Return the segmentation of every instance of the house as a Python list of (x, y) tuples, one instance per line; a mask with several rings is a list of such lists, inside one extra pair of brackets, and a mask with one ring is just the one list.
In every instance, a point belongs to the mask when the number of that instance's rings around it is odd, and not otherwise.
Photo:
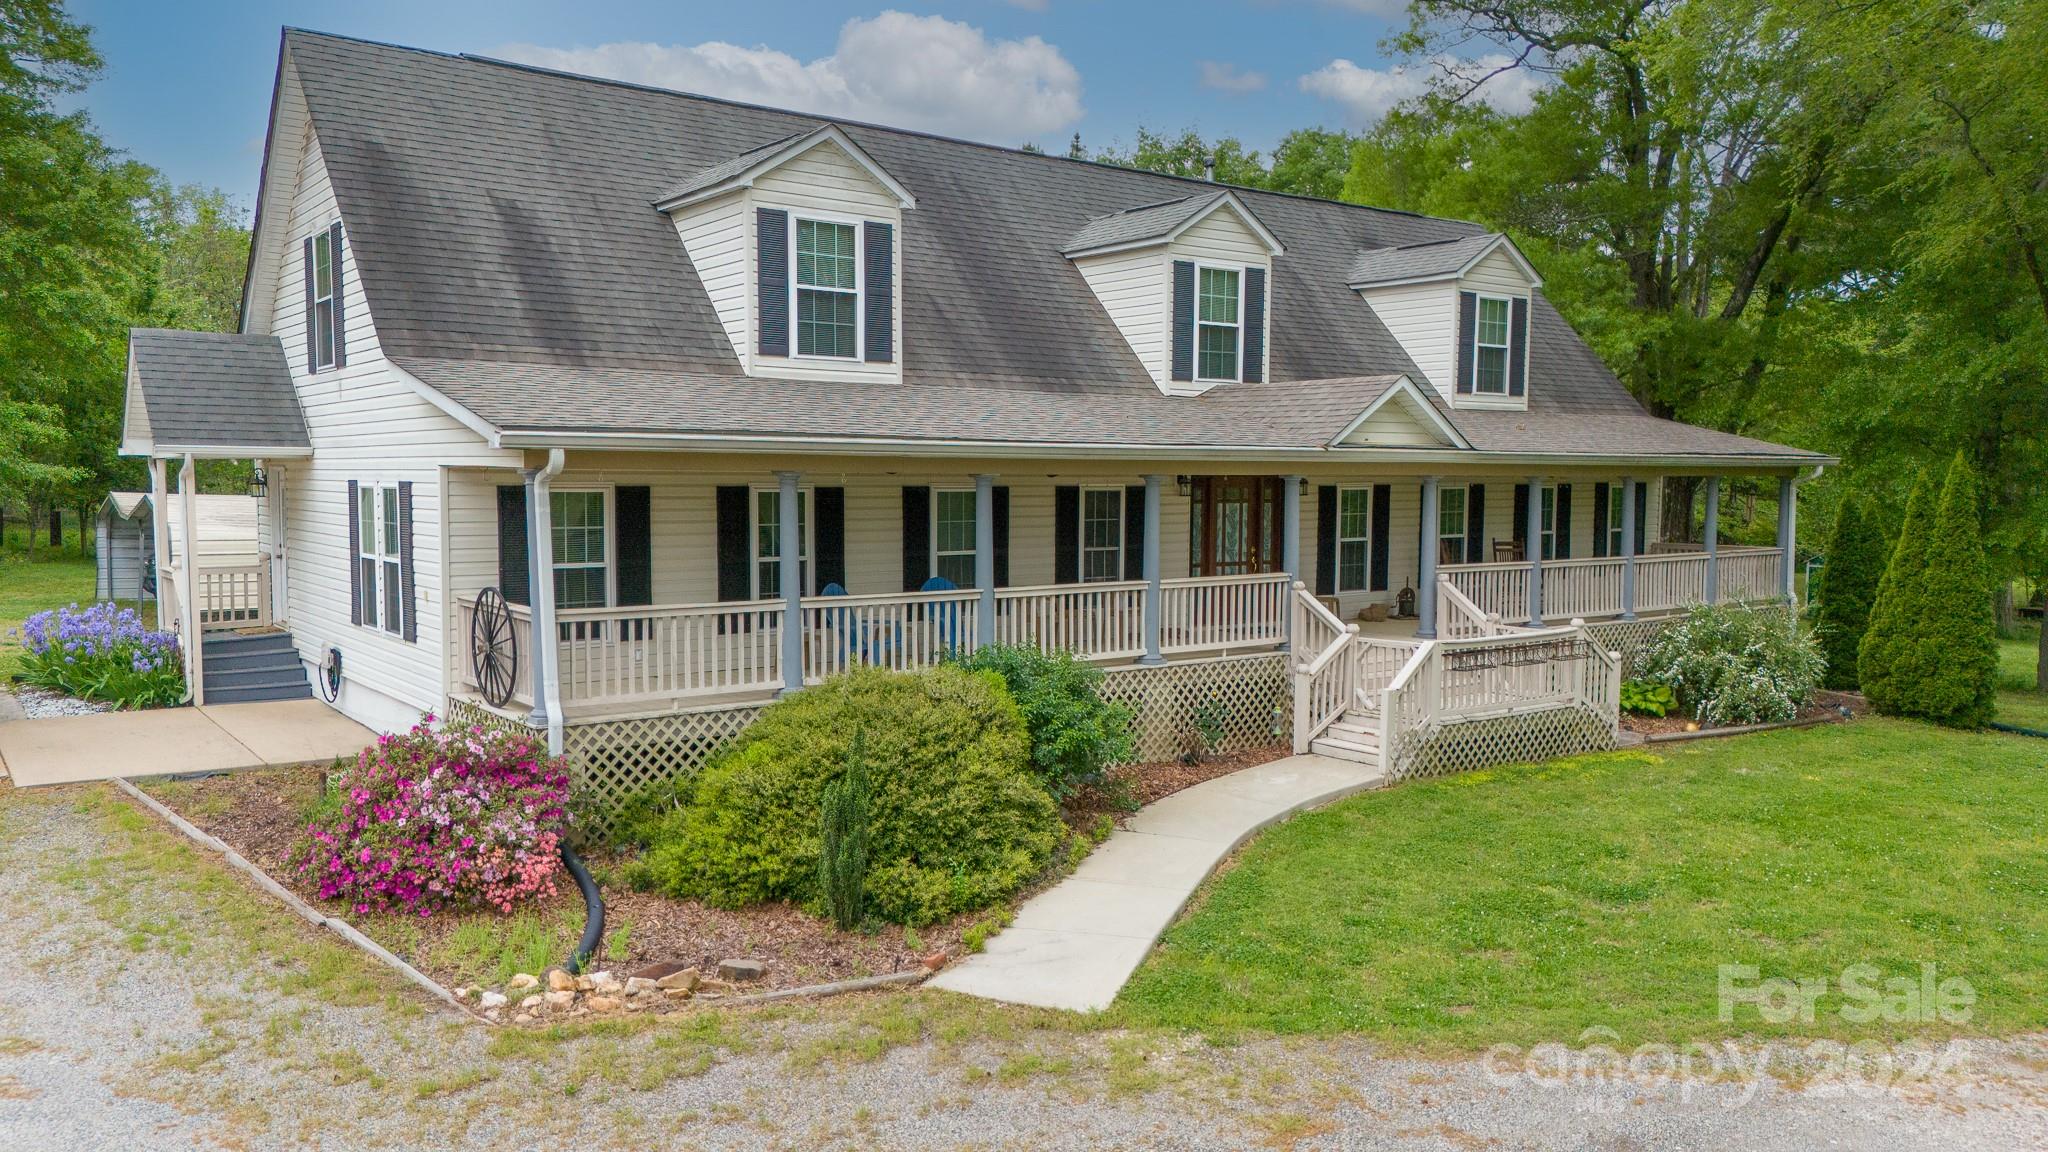
[[(1467, 223), (1219, 185), (454, 55), (290, 30), (282, 38), (239, 334), (135, 333), (125, 450), (151, 458), (160, 496), (171, 466), (210, 456), (261, 460), (271, 618), (348, 715), (390, 729), (426, 710), (547, 729), (556, 744), (644, 776), (699, 754), (783, 692), (860, 662), (909, 668), (991, 640), (1066, 648), (1112, 669), (1112, 688), (1171, 729), (1198, 706), (1225, 711), (1242, 740), (1290, 723), (1299, 746), (1408, 764), (1445, 724), (1570, 712), (1568, 740), (1610, 740), (1620, 631), (1703, 599), (1786, 599), (1795, 486), (1827, 457), (1649, 416), (1559, 315), (1511, 240)], [(1785, 496), (1777, 548), (1658, 541), (1662, 477), (1705, 477), (1710, 522), (1724, 477), (1767, 477)], [(1361, 609), (1412, 606), (1415, 618), (1353, 627)]]
[[(102, 503), (96, 519), (96, 598), (103, 600), (154, 600), (156, 563), (154, 506), (149, 493), (114, 491)], [(196, 532), (204, 569), (256, 568), (264, 558), (258, 539), (258, 505), (248, 497), (229, 494), (197, 494), (198, 528)], [(167, 536), (175, 555), (176, 542), (182, 537), (183, 504), (175, 499), (166, 506)]]

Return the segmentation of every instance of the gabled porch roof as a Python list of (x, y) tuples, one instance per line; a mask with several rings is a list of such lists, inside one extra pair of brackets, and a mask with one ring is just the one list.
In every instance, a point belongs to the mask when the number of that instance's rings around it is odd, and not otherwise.
[(281, 343), (273, 336), (137, 328), (131, 329), (121, 452), (128, 456), (223, 458), (310, 456), (311, 444)]

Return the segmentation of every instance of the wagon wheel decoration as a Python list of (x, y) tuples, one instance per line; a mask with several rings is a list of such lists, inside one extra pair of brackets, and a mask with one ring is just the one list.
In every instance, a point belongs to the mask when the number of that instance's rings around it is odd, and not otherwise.
[(518, 658), (514, 621), (504, 598), (496, 587), (487, 587), (478, 595), (471, 622), (470, 635), (471, 662), (474, 681), (487, 702), (494, 706), (502, 706), (511, 698), (518, 673)]

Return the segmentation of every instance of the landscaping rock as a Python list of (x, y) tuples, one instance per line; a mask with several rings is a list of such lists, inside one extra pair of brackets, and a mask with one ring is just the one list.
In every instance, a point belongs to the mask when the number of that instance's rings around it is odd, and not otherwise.
[(694, 996), (694, 989), (678, 987), (665, 990), (664, 994), (672, 1002), (689, 1000)]
[(534, 976), (527, 973), (517, 973), (508, 983), (507, 988), (511, 991), (519, 991), (538, 987), (540, 981)]
[(630, 975), (657, 981), (675, 973), (686, 970), (689, 966), (681, 962), (663, 961), (649, 964), (631, 973)]
[(766, 965), (759, 960), (747, 959), (726, 959), (719, 962), (719, 975), (722, 979), (735, 983), (758, 981), (766, 975)]
[(627, 979), (624, 986), (628, 995), (634, 995), (658, 991), (658, 986), (656, 980), (638, 976), (634, 976)]
[(574, 1006), (576, 999), (576, 993), (573, 988), (564, 990), (553, 990), (542, 995), (547, 1006), (552, 1009), (559, 1010), (566, 1009)]
[(541, 1011), (545, 1004), (545, 998), (543, 994), (535, 993), (523, 998), (518, 1005), (522, 1012), (534, 1012)]
[(481, 1008), (487, 1011), (503, 1007), (509, 1002), (506, 996), (495, 991), (485, 991), (481, 995), (478, 1002)]
[(622, 991), (624, 987), (623, 983), (609, 971), (600, 971), (590, 975), (592, 990), (601, 994), (610, 995), (615, 995)]
[(471, 1000), (476, 994), (476, 990), (468, 986), (462, 986), (454, 989), (454, 995), (458, 1000), (465, 1001)]
[(657, 987), (670, 992), (681, 991), (686, 993), (695, 989), (701, 981), (700, 969), (688, 966), (659, 977), (656, 981)]
[(546, 975), (546, 982), (550, 992), (574, 992), (577, 988), (577, 979), (561, 968), (549, 969)]
[(579, 991), (588, 992), (594, 990), (594, 983), (590, 976), (585, 975), (574, 978), (574, 988)]
[(937, 971), (947, 963), (948, 955), (944, 949), (923, 957), (921, 962), (923, 967), (930, 971)]
[(512, 1022), (516, 1024), (525, 1024), (532, 1023), (535, 1017), (525, 1012), (521, 1012), (514, 1015)]
[(618, 998), (606, 995), (592, 995), (586, 998), (585, 1005), (592, 1013), (608, 1013), (620, 1011), (623, 1005)]

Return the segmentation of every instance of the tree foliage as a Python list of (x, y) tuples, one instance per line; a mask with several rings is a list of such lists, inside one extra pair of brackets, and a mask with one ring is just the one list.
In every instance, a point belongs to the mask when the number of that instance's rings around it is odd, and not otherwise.
[(1860, 499), (1852, 495), (1840, 501), (1825, 552), (1825, 563), (1811, 596), (1820, 604), (1816, 623), (1827, 664), (1824, 686), (1849, 691), (1857, 688), (1859, 650), (1886, 565), (1886, 542), (1879, 527), (1867, 514)]
[(1859, 647), (1858, 676), (1862, 690), (1873, 707), (1888, 714), (1903, 714), (1911, 688), (1902, 669), (1912, 647), (1915, 622), (1920, 615), (1928, 548), (1940, 492), (1930, 470), (1921, 474), (1908, 499), (1904, 521), (1876, 592), (1867, 627)]

